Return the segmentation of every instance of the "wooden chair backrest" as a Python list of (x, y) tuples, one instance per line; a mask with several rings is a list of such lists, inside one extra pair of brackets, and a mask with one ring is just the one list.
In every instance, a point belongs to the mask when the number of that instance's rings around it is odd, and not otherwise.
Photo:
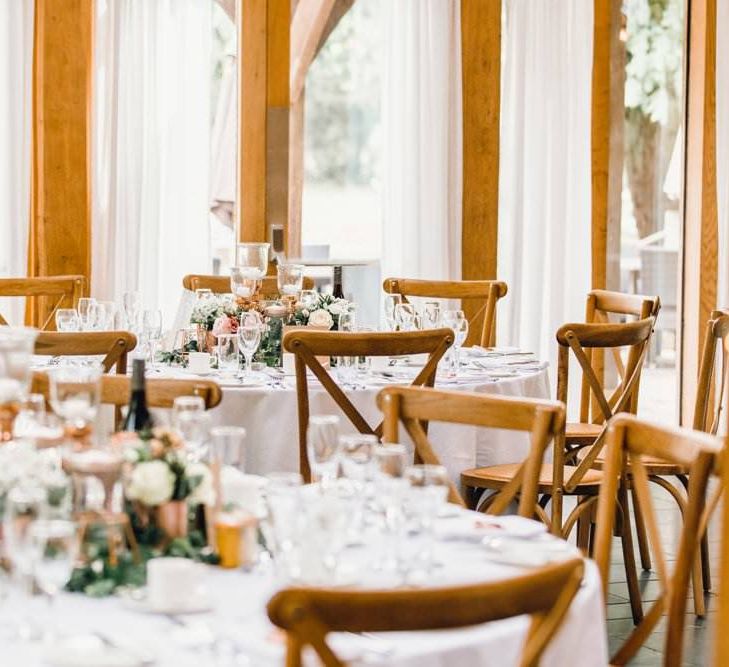
[[(700, 365), (694, 414), (693, 428), (715, 435), (718, 430), (724, 406), (729, 370), (729, 313), (722, 311), (714, 311), (707, 323)], [(717, 349), (721, 352), (721, 366), (717, 373), (716, 365)], [(709, 406), (713, 403), (714, 407), (713, 414), (709, 416)], [(718, 390), (714, 385), (715, 378), (719, 380)]]
[[(146, 383), (146, 397), (148, 406), (154, 408), (171, 408), (175, 398), (182, 396), (199, 396), (203, 398), (206, 409), (212, 409), (221, 403), (222, 393), (220, 386), (213, 381), (208, 380), (164, 379), (148, 379)], [(129, 377), (114, 375), (103, 375), (102, 380), (101, 404), (123, 407), (128, 405), (131, 388), (131, 381)], [(44, 395), (47, 401), (49, 395), (47, 374), (43, 372), (34, 372), (33, 377), (33, 391)]]
[[(417, 457), (425, 464), (439, 464), (439, 460), (428, 438), (425, 426), (434, 421), (527, 432), (531, 435), (530, 453), (521, 465), (517, 474), (500, 492), (488, 509), (489, 513), (498, 514), (505, 512), (512, 501), (519, 495), (518, 514), (530, 518), (538, 513), (538, 482), (545, 451), (550, 441), (564, 429), (564, 406), (558, 402), (535, 399), (520, 399), (511, 397), (410, 387), (387, 387), (378, 394), (377, 402), (384, 415), (383, 442), (398, 442), (399, 426), (401, 421), (414, 443)], [(451, 484), (449, 502), (465, 505), (455, 485)]]
[(310, 481), (310, 471), (307, 454), (306, 437), (309, 419), (309, 405), (307, 371), (308, 367), (349, 420), (360, 433), (382, 436), (383, 423), (373, 429), (316, 357), (348, 357), (397, 356), (428, 353), (428, 361), (412, 382), (413, 386), (433, 386), (438, 363), (449, 347), (453, 344), (454, 334), (450, 328), (419, 331), (386, 333), (372, 332), (367, 333), (316, 331), (301, 327), (285, 333), (283, 340), (284, 351), (295, 353), (295, 359), (298, 409), (300, 456), (300, 471), (306, 481)]
[(35, 343), (35, 354), (53, 356), (88, 356), (105, 355), (102, 363), (105, 373), (109, 373), (115, 365), (117, 374), (125, 374), (127, 369), (127, 362), (128, 354), (137, 346), (137, 339), (135, 335), (126, 331), (105, 331), (103, 332), (41, 332), (38, 336)]
[[(630, 480), (638, 500), (646, 527), (661, 590), (658, 598), (611, 662), (615, 664), (625, 664), (647, 637), (664, 613), (668, 614), (663, 665), (680, 665), (688, 588), (701, 539), (709, 514), (706, 497), (710, 477), (719, 472), (720, 440), (706, 434), (685, 429), (663, 427), (642, 422), (633, 415), (623, 414), (611, 419), (607, 437), (607, 455), (597, 509), (595, 556), (607, 596), (611, 555), (611, 544), (614, 530), (618, 488), (626, 479), (629, 465)], [(685, 507), (676, 563), (673, 572), (669, 573), (649, 483), (649, 475), (643, 463), (643, 457), (655, 457), (687, 468), (689, 472), (688, 500)]]
[[(231, 293), (230, 276), (193, 274), (190, 274), (183, 277), (183, 288), (193, 292), (198, 289), (209, 289), (215, 294), (226, 294)], [(265, 276), (261, 282), (260, 295), (270, 297), (279, 295), (277, 276)], [(304, 276), (303, 281), (303, 289), (314, 289), (314, 282), (311, 277)]]
[[(570, 478), (563, 485), (568, 492), (573, 491), (576, 485), (593, 465), (603, 447), (608, 421), (614, 414), (631, 411), (634, 407), (634, 398), (656, 318), (651, 316), (634, 322), (616, 323), (573, 323), (562, 325), (556, 335), (558, 344), (557, 399), (567, 404), (570, 351), (575, 355), (583, 374), (583, 381), (589, 385), (588, 404), (591, 397), (598, 406), (598, 414), (592, 415), (592, 423), (601, 424), (603, 428)], [(628, 354), (621, 381), (608, 398), (605, 393), (605, 389), (598, 378), (592, 364), (592, 356), (587, 353), (598, 349), (609, 350), (615, 348), (628, 348)], [(563, 437), (561, 436), (555, 440), (555, 487), (563, 486), (562, 471), (566, 452)], [(583, 402), (580, 421), (588, 416)]]
[[(645, 319), (651, 317), (656, 318), (660, 310), (660, 300), (658, 296), (648, 296), (604, 290), (593, 290), (588, 293), (586, 305), (585, 323), (611, 323)], [(584, 423), (590, 420), (590, 414), (600, 414), (598, 402), (590, 400), (591, 388), (587, 378), (583, 377), (580, 412), (580, 421)], [(603, 351), (587, 349), (586, 354), (601, 380), (604, 376), (603, 365)], [(619, 380), (623, 381), (625, 377), (625, 364), (619, 347), (612, 347), (610, 351)], [(640, 384), (638, 380), (633, 397), (631, 411), (636, 412)]]
[(582, 559), (574, 559), (554, 565), (549, 565), (519, 576), (494, 582), (420, 590), (386, 590), (360, 591), (334, 589), (290, 588), (277, 592), (268, 603), (268, 615), (273, 623), (288, 633), (287, 667), (301, 666), (301, 649), (310, 645), (326, 667), (342, 667), (346, 664), (337, 657), (325, 639), (329, 632), (364, 632), (429, 630), (469, 626), (525, 614), (531, 615), (532, 619), (519, 664), (523, 667), (536, 667), (544, 650), (562, 623), (582, 580), (584, 565)]
[[(84, 294), (86, 283), (85, 277), (81, 275), (62, 275), (57, 276), (26, 278), (0, 278), (0, 297), (25, 297), (31, 301), (30, 312), (48, 312), (47, 316), (43, 322), (34, 322), (41, 331), (55, 331), (55, 313), (60, 308), (75, 308), (78, 300)], [(33, 306), (44, 302), (48, 307), (42, 310)], [(0, 313), (0, 326), (9, 324)]]
[(497, 301), (506, 295), (508, 288), (505, 282), (493, 280), (477, 280), (445, 281), (423, 280), (399, 278), (388, 278), (383, 283), (384, 291), (391, 294), (400, 294), (407, 303), (407, 297), (420, 297), (438, 299), (448, 299), (473, 300), (483, 301), (484, 305), (476, 316), (469, 322), (470, 328), (466, 344), (470, 345), (477, 344), (486, 347), (495, 345), (495, 325)]
[[(716, 625), (713, 662), (714, 667), (723, 667), (729, 664), (729, 633), (722, 631), (729, 626), (729, 503), (724, 501), (721, 516), (720, 559), (718, 580), (719, 584), (718, 597), (718, 608), (716, 616)], [(721, 473), (720, 488), (729, 488), (729, 434), (724, 439), (724, 447), (720, 457), (720, 467)], [(724, 407), (729, 411), (729, 406)]]

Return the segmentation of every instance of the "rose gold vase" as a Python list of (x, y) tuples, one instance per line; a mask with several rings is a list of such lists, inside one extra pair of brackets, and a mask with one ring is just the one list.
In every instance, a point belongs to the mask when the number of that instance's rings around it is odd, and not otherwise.
[(165, 535), (170, 539), (186, 537), (188, 532), (188, 514), (186, 501), (170, 501), (157, 506), (155, 514), (157, 526), (164, 531)]

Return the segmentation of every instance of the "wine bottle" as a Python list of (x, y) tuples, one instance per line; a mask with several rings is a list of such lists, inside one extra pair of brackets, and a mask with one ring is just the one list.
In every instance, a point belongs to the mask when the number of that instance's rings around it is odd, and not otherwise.
[(344, 294), (342, 286), (342, 266), (334, 266), (333, 283), (333, 290), (332, 294), (334, 298), (344, 299)]
[(146, 404), (145, 365), (144, 359), (134, 359), (133, 364), (133, 370), (131, 384), (131, 390), (128, 411), (123, 426), (123, 431), (135, 432), (137, 433), (149, 431), (153, 428), (154, 422)]

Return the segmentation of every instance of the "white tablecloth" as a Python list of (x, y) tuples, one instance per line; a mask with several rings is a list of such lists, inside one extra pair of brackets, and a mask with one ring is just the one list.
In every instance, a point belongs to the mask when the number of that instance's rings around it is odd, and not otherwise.
[[(65, 634), (89, 636), (97, 631), (128, 650), (150, 654), (157, 667), (206, 667), (238, 665), (283, 665), (284, 644), (267, 619), (264, 605), (278, 587), (270, 570), (247, 573), (207, 568), (206, 581), (212, 603), (210, 612), (171, 617), (144, 612), (117, 598), (93, 599), (77, 594), (61, 594), (54, 614)], [(333, 639), (340, 651), (353, 659), (366, 653), (368, 661), (400, 667), (444, 667), (456, 664), (503, 667), (517, 664), (528, 625), (528, 617), (519, 617), (464, 629), (407, 633), (383, 633), (374, 639), (341, 634)], [(587, 562), (585, 579), (558, 634), (548, 648), (542, 664), (547, 667), (602, 667), (608, 662), (604, 611), (598, 573), (594, 563)], [(522, 573), (523, 569), (494, 562), (476, 541), (452, 540), (436, 542), (436, 556), (444, 564), (429, 579), (434, 586), (507, 578)], [(69, 662), (54, 662), (44, 658), (42, 645), (0, 638), (1, 664), (10, 667), (72, 666)], [(48, 620), (44, 600), (18, 601), (11, 598), (0, 609), (0, 628), (4, 629), (25, 615), (35, 615), (40, 622)], [(444, 522), (463, 521), (465, 514), (455, 518), (439, 519), (440, 527)], [(63, 649), (56, 647), (49, 650), (50, 655), (63, 656)], [(99, 666), (89, 655), (89, 661), (74, 665)], [(366, 551), (356, 557), (368, 562)]]
[[(223, 400), (211, 413), (215, 424), (240, 425), (247, 429), (245, 472), (264, 475), (276, 471), (298, 471), (299, 454), (298, 433), (297, 398), (294, 379), (286, 377), (285, 388), (273, 388), (268, 386), (248, 387), (232, 384), (223, 384)], [(521, 462), (528, 453), (529, 441), (527, 435), (515, 432), (433, 422), (429, 427), (429, 436), (441, 461), (447, 468), (452, 479), (457, 483), (463, 470), (479, 466)], [(466, 380), (462, 382), (435, 385), (440, 388), (519, 397), (546, 398), (550, 396), (548, 373), (546, 367), (536, 371), (506, 378)], [(383, 417), (374, 400), (384, 384), (344, 391), (355, 406), (374, 428)], [(309, 388), (310, 414), (325, 413), (341, 414), (339, 408), (318, 382), (311, 382)], [(174, 377), (193, 377), (181, 370), (165, 369), (164, 375)], [(342, 430), (354, 432), (354, 428), (342, 414)], [(403, 442), (410, 441), (401, 428)], [(220, 378), (214, 377), (217, 382), (225, 383)]]

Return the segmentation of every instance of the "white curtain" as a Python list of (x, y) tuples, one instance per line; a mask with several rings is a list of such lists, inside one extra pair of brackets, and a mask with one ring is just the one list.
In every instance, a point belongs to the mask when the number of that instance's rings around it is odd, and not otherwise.
[(147, 307), (162, 308), (166, 327), (170, 325), (181, 293), (181, 281), (184, 273), (209, 272), (209, 167), (210, 145), (211, 26), (211, 0), (96, 0), (94, 182), (92, 288), (96, 297), (119, 300), (125, 291), (140, 289)]
[(382, 266), (384, 275), (441, 279), (459, 279), (461, 274), (461, 251), (462, 131), (460, 12), (460, 0), (389, 0), (381, 4), (384, 40), (382, 113), (383, 133), (383, 239)]
[(729, 29), (729, 0), (717, 0), (717, 21), (716, 88), (717, 180), (719, 241), (718, 246), (718, 307), (729, 308), (729, 41), (723, 37)]
[[(27, 275), (27, 252), (30, 211), (32, 97), (32, 77), (34, 0), (0, 0), (0, 277), (21, 277)], [(21, 324), (23, 320), (23, 299), (0, 299), (0, 311), (10, 323)]]
[(503, 41), (498, 255), (498, 277), (508, 283), (509, 293), (499, 305), (498, 336), (499, 344), (512, 344), (537, 352), (542, 359), (556, 360), (555, 330), (566, 321), (583, 321), (585, 297), (590, 287), (591, 249), (590, 133), (593, 3), (582, 0), (552, 0), (548, 1), (506, 0)]

